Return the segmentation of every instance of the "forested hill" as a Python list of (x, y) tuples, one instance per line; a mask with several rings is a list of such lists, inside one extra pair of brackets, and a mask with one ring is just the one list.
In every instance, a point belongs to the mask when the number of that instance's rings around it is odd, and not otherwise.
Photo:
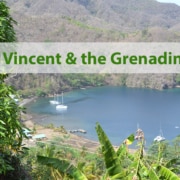
[[(8, 0), (12, 16), (19, 23), (15, 28), (18, 40), (18, 41), (29, 42), (114, 42), (180, 42), (180, 6), (168, 3), (160, 3), (154, 0), (85, 0)], [(35, 92), (40, 94), (43, 93), (47, 94), (70, 89), (90, 86), (111, 85), (124, 85), (130, 87), (143, 87), (160, 89), (173, 87), (180, 82), (179, 75), (173, 74), (174, 75), (169, 74), (165, 75), (161, 74), (155, 75), (150, 74), (138, 75), (123, 74), (117, 75), (72, 75), (51, 74), (47, 75), (17, 75), (9, 80), (11, 84), (15, 85), (17, 89), (25, 90), (25, 94), (31, 94)]]
[(12, 85), (15, 86), (17, 90), (20, 90), (20, 94), (27, 96), (35, 95), (40, 96), (44, 96), (56, 93), (60, 93), (63, 91), (69, 91), (75, 89), (85, 88), (90, 87), (94, 87), (106, 85), (124, 86), (131, 87), (135, 87), (148, 88), (159, 89), (170, 88), (174, 87), (178, 83), (180, 83), (180, 76), (173, 74), (140, 74), (142, 75), (136, 74), (120, 74), (118, 75), (112, 74), (59, 74), (18, 74), (12, 75), (8, 78), (8, 82)]
[(13, 17), (17, 20), (19, 24), (16, 28), (19, 41), (39, 41), (43, 42), (52, 41), (81, 41), (85, 42), (90, 41), (179, 41), (180, 39), (180, 6), (174, 4), (160, 3), (154, 0), (97, 0), (38, 0), (7, 0), (12, 10)]

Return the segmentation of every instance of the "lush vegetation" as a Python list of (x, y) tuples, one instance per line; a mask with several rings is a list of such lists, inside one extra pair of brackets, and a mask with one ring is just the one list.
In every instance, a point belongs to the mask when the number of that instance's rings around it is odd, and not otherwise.
[(23, 97), (38, 96), (46, 96), (51, 95), (59, 93), (59, 94), (63, 91), (70, 91), (74, 89), (86, 88), (90, 87), (105, 86), (107, 85), (120, 86), (150, 88), (155, 89), (172, 88), (180, 82), (179, 78), (179, 74), (140, 74), (142, 75), (136, 74), (17, 74), (10, 77), (7, 84), (13, 85), (19, 92)]
[(8, 83), (14, 85), (19, 92), (23, 97), (38, 96), (46, 96), (50, 94), (59, 93), (63, 91), (69, 91), (73, 89), (77, 89), (87, 87), (95, 87), (105, 85), (107, 85), (106, 80), (105, 82), (106, 75), (102, 75), (94, 74), (90, 75), (86, 74), (45, 74), (47, 75), (41, 74), (28, 74), (20, 75), (22, 74), (18, 74), (15, 76), (11, 76), (13, 77), (9, 79)]
[[(178, 137), (174, 140), (173, 145), (170, 145), (165, 142), (160, 142), (152, 145), (150, 152), (146, 154), (144, 151), (144, 137), (143, 135), (137, 143), (138, 147), (134, 153), (129, 153), (128, 145), (133, 143), (135, 140), (134, 135), (130, 135), (118, 148), (116, 152), (114, 148), (103, 130), (99, 124), (96, 125), (96, 129), (101, 147), (95, 154), (90, 153), (84, 148), (80, 151), (68, 146), (57, 145), (57, 142), (43, 143), (37, 143), (35, 147), (23, 148), (22, 144), (23, 138), (25, 138), (20, 120), (21, 120), (21, 112), (23, 109), (18, 106), (11, 95), (17, 95), (13, 87), (7, 85), (5, 81), (8, 75), (4, 74), (0, 74), (0, 180), (29, 180), (33, 179), (44, 180), (64, 180), (69, 179), (84, 180), (103, 179), (101, 180), (114, 179), (131, 179), (135, 180), (139, 179), (166, 180), (174, 180), (179, 179), (180, 169), (180, 137)], [(15, 22), (10, 15), (5, 1), (0, 1), (0, 42), (13, 42), (16, 40), (13, 25)], [(90, 80), (88, 76), (87, 80), (82, 74), (82, 79), (85, 78), (84, 81), (79, 81), (72, 75), (65, 75), (66, 79), (71, 85), (73, 87), (77, 87), (93, 85), (95, 86), (99, 85), (103, 82), (100, 76), (93, 76)], [(38, 94), (42, 93), (40, 88)], [(62, 88), (67, 88), (63, 85), (62, 83)]]
[(15, 92), (12, 87), (6, 85), (6, 83), (4, 82), (7, 75), (3, 74), (0, 74), (0, 179), (10, 179), (14, 178), (19, 180), (24, 175), (23, 170), (19, 157), (20, 154), (23, 149), (22, 144), (23, 136), (24, 136), (21, 123), (20, 124), (21, 113), (22, 109), (17, 105), (15, 101), (15, 100), (10, 96), (15, 94)]
[(16, 41), (16, 37), (15, 32), (13, 26), (15, 23), (16, 25), (16, 20), (15, 22), (9, 13), (9, 7), (7, 6), (5, 1), (1, 0), (0, 3), (0, 42), (12, 42)]
[[(176, 138), (171, 145), (166, 142), (155, 143), (149, 148), (149, 152), (144, 152), (144, 134), (137, 143), (137, 147), (132, 154), (128, 148), (129, 145), (135, 142), (134, 135), (130, 135), (118, 148), (115, 152), (115, 150), (105, 133), (99, 124), (96, 125), (96, 129), (101, 147), (96, 153), (89, 153), (83, 146), (81, 150), (77, 150), (72, 147), (66, 145), (58, 144), (58, 142), (64, 139), (57, 139), (53, 141), (45, 143), (38, 143), (28, 149), (22, 148), (22, 143), (23, 135), (22, 126), (20, 123), (20, 115), (21, 109), (9, 95), (16, 94), (12, 87), (6, 85), (5, 80), (7, 76), (1, 74), (0, 83), (1, 94), (0, 109), (1, 113), (0, 115), (1, 119), (0, 124), (0, 162), (1, 160), (0, 169), (0, 178), (3, 179), (19, 180), (28, 179), (56, 180), (65, 179), (89, 180), (96, 179), (125, 179), (130, 180), (143, 179), (158, 180), (179, 179), (178, 175), (180, 174), (180, 137)], [(63, 137), (68, 138), (67, 135)]]
[[(97, 124), (96, 129), (101, 147), (94, 153), (90, 153), (85, 147), (79, 150), (67, 145), (63, 145), (58, 143), (64, 139), (57, 138), (48, 143), (42, 142), (37, 143), (35, 147), (32, 147), (23, 155), (22, 160), (24, 167), (26, 167), (27, 174), (33, 179), (52, 180), (68, 179), (87, 180), (99, 179), (104, 180), (112, 179), (133, 180), (141, 179), (148, 180), (176, 180), (180, 179), (180, 137), (177, 137), (173, 142), (173, 144), (169, 144), (166, 141), (153, 143), (149, 150), (144, 151), (144, 135), (137, 141), (132, 133), (120, 146), (115, 149), (99, 124)], [(129, 145), (133, 143), (137, 145), (133, 151), (129, 149)]]
[[(23, 149), (22, 144), (23, 136), (24, 136), (21, 124), (20, 122), (21, 114), (22, 109), (17, 105), (15, 101), (12, 97), (11, 95), (15, 95), (16, 93), (13, 87), (9, 86), (5, 83), (5, 79), (9, 76), (5, 74), (0, 74), (0, 179), (21, 179), (24, 175), (23, 170), (19, 157), (20, 153)], [(13, 19), (9, 13), (9, 9), (7, 6), (5, 1), (0, 1), (0, 42), (14, 42), (16, 39), (15, 32), (13, 26), (16, 22)]]
[(48, 180), (55, 179), (77, 179), (77, 180), (81, 178), (84, 179), (92, 179), (100, 177), (103, 172), (104, 169), (105, 171), (103, 160), (100, 155), (96, 154), (89, 153), (86, 149), (87, 148), (82, 148), (81, 150), (77, 150), (69, 146), (63, 146), (57, 143), (63, 139), (59, 139), (54, 140), (47, 144), (48, 143), (42, 143), (44, 142), (37, 143), (36, 147), (33, 147), (28, 150), (25, 154), (22, 159), (22, 161), (27, 170), (31, 176), (32, 179), (43, 179), (41, 180), (50, 179)]
[[(133, 154), (128, 152), (128, 145), (134, 143), (134, 135), (130, 135), (124, 142), (122, 145), (121, 144), (116, 152), (111, 143), (99, 124), (97, 124), (96, 129), (98, 134), (99, 140), (102, 146), (102, 151), (106, 165), (107, 175), (105, 175), (111, 179), (131, 179), (135, 180), (140, 179), (148, 179), (152, 180), (167, 179), (180, 179), (175, 173), (180, 173), (179, 162), (180, 162), (179, 153), (178, 156), (176, 152), (170, 160), (168, 155), (167, 157), (164, 152), (164, 148), (165, 144), (163, 142), (159, 142), (156, 145), (157, 148), (154, 154), (151, 153), (145, 154), (144, 147), (144, 141), (145, 143), (144, 135), (139, 138), (137, 143), (138, 149)], [(178, 140), (175, 145), (180, 145)], [(174, 152), (171, 152), (171, 156), (172, 154)]]

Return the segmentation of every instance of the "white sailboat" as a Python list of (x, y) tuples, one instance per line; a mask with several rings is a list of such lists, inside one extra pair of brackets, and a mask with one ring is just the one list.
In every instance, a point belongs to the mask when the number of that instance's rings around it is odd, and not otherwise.
[(56, 98), (54, 94), (54, 100), (50, 100), (50, 102), (49, 100), (50, 104), (56, 105), (60, 104), (60, 103), (57, 98), (57, 95)]
[(56, 106), (56, 110), (65, 110), (69, 107), (68, 106), (63, 104), (63, 91), (62, 93), (62, 104), (60, 104)]
[(160, 127), (160, 134), (154, 138), (154, 141), (160, 142), (165, 140), (165, 136), (164, 138), (162, 130)]

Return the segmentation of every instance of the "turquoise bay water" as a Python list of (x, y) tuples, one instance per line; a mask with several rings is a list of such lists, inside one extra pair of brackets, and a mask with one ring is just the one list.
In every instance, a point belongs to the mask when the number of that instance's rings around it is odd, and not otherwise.
[(64, 93), (64, 104), (68, 105), (67, 111), (57, 111), (55, 105), (51, 105), (49, 102), (52, 98), (40, 98), (34, 103), (29, 104), (27, 107), (28, 112), (40, 115), (35, 121), (40, 124), (54, 124), (55, 126), (59, 126), (63, 125), (67, 130), (79, 129), (83, 129), (87, 131), (87, 134), (81, 135), (93, 140), (97, 140), (97, 137), (95, 127), (96, 122), (99, 122), (114, 145), (118, 145), (128, 136), (136, 131), (138, 125), (144, 132), (146, 140), (148, 144), (152, 142), (154, 138), (158, 135), (161, 128), (166, 139), (171, 140), (180, 134), (180, 89), (167, 90), (161, 91), (147, 89), (143, 89), (119, 87), (99, 87), (97, 88), (85, 89)]

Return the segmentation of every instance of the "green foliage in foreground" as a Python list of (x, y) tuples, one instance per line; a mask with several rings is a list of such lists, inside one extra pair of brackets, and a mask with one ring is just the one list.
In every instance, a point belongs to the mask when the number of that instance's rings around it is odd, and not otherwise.
[(43, 156), (37, 156), (37, 158), (38, 162), (51, 168), (53, 168), (60, 172), (62, 174), (66, 174), (68, 177), (80, 180), (87, 180), (86, 176), (77, 168), (72, 164), (68, 161), (66, 160), (62, 160), (55, 158), (51, 158)]
[(102, 129), (99, 125), (95, 127), (98, 134), (99, 140), (102, 146), (102, 153), (103, 153), (106, 166), (107, 171), (110, 177), (113, 179), (121, 178), (123, 175), (122, 167), (117, 155), (114, 149), (114, 148), (108, 139), (105, 133), (104, 134)]
[[(104, 180), (108, 179), (137, 180), (172, 180), (178, 180), (180, 172), (180, 137), (176, 138), (171, 146), (166, 142), (159, 142), (152, 145), (148, 153), (144, 153), (144, 134), (137, 142), (137, 150), (131, 154), (128, 149), (128, 145), (134, 143), (135, 139), (134, 135), (130, 135), (119, 147), (116, 151), (104, 131), (99, 124), (96, 125), (96, 129), (101, 147), (100, 151), (96, 154), (90, 154), (84, 148), (81, 150), (76, 150), (63, 144), (57, 144), (61, 140), (57, 139), (49, 144), (40, 143), (35, 147), (30, 148), (27, 152), (22, 149), (22, 140), (23, 138), (22, 127), (19, 120), (20, 118), (20, 113), (22, 109), (18, 106), (10, 95), (15, 93), (12, 87), (6, 85), (5, 78), (8, 76), (0, 74), (0, 79), (0, 125), (0, 178), (2, 179), (21, 180), (19, 179), (61, 180), (75, 179), (80, 180), (87, 180), (100, 179)], [(67, 139), (60, 136), (62, 143)], [(26, 152), (21, 156), (20, 151)], [(22, 168), (22, 163), (24, 164), (24, 168)]]
[(11, 98), (12, 93), (14, 96), (15, 92), (11, 86), (7, 86), (5, 82), (4, 82), (7, 75), (3, 74), (0, 74), (0, 140), (1, 144), (0, 146), (1, 152), (7, 152), (7, 149), (15, 150), (16, 148), (18, 149), (21, 145), (23, 136), (21, 123), (20, 122), (20, 113), (22, 109), (18, 106), (13, 98)]
[(22, 159), (23, 163), (26, 168), (27, 172), (31, 174), (32, 179), (51, 180), (55, 179), (59, 180), (72, 179), (100, 179), (100, 176), (103, 174), (104, 166), (102, 159), (99, 155), (88, 153), (85, 148), (80, 149), (82, 150), (77, 150), (73, 148), (66, 145), (61, 145), (62, 139), (57, 138), (48, 144), (43, 143), (39, 143), (34, 147), (30, 148), (26, 153)]
[[(128, 179), (126, 180), (132, 179), (136, 180), (137, 179), (148, 180), (146, 179), (155, 180), (179, 180), (180, 178), (173, 172), (173, 168), (168, 168), (164, 165), (167, 163), (163, 160), (161, 148), (159, 148), (158, 156), (156, 157), (155, 161), (151, 161), (151, 159), (147, 159), (147, 157), (144, 153), (144, 138), (139, 139), (139, 147), (135, 154), (131, 154), (129, 153), (127, 148), (127, 146), (125, 151), (125, 144), (122, 144), (117, 151), (117, 152), (114, 151), (111, 143), (99, 124), (96, 125), (96, 130), (102, 147), (102, 151), (106, 165), (107, 171), (107, 176), (111, 179), (124, 179), (122, 180)], [(128, 162), (128, 166), (123, 167), (122, 159)], [(128, 142), (133, 140), (133, 138), (127, 138)], [(161, 142), (159, 142), (159, 147), (161, 147)]]
[(21, 162), (19, 158), (20, 153), (23, 149), (22, 145), (22, 141), (24, 136), (21, 123), (20, 122), (22, 108), (19, 107), (11, 96), (16, 94), (14, 90), (11, 86), (6, 85), (5, 80), (6, 79), (8, 75), (4, 74), (0, 74), (0, 179), (9, 179), (13, 180), (17, 179), (20, 180), (24, 175), (23, 167), (21, 166)]
[(113, 146), (109, 140), (107, 136), (99, 124), (97, 124), (96, 129), (101, 147), (96, 154), (92, 154), (87, 152), (84, 148), (81, 150), (75, 150), (74, 148), (63, 145), (57, 143), (63, 140), (57, 138), (52, 142), (48, 145), (44, 143), (39, 143), (37, 146), (30, 149), (25, 156), (24, 162), (29, 169), (26, 170), (30, 172), (33, 179), (50, 180), (69, 180), (67, 179), (84, 180), (86, 179), (91, 180), (107, 180), (111, 179), (134, 180), (179, 180), (178, 174), (180, 174), (180, 160), (178, 152), (179, 142), (176, 138), (175, 144), (177, 146), (168, 146), (166, 142), (158, 142), (153, 144), (148, 153), (144, 151), (144, 141), (143, 137), (137, 141), (137, 149), (130, 153), (127, 146), (135, 142), (135, 138), (133, 134), (131, 135), (115, 150)]

